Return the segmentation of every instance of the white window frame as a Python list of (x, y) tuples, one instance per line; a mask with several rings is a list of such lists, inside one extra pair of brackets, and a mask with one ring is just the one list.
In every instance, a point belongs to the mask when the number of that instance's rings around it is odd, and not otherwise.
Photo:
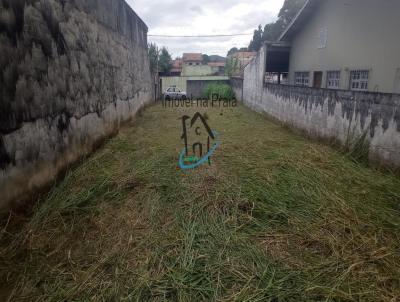
[(294, 75), (294, 81), (296, 86), (309, 87), (310, 83), (310, 72), (295, 72)]
[(331, 89), (340, 89), (341, 71), (339, 70), (329, 70), (331, 71), (327, 71), (326, 86), (326, 88)]
[(361, 70), (351, 70), (350, 73), (350, 90), (355, 91), (368, 91), (369, 83), (369, 79), (370, 71), (365, 69), (363, 70), (359, 69)]

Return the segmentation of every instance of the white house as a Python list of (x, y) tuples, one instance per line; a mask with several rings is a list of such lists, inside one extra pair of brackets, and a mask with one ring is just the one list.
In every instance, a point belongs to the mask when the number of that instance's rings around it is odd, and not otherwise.
[(278, 43), (270, 44), (267, 48), (267, 62), (266, 71), (272, 73), (288, 73), (288, 84), (321, 88), (392, 93), (400, 93), (400, 0), (308, 0), (295, 18), (282, 34)]

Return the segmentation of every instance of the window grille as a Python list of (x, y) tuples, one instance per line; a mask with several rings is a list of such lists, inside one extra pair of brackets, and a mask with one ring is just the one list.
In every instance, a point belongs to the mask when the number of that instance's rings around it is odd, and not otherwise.
[(340, 87), (340, 78), (341, 72), (339, 71), (328, 71), (327, 74), (327, 88), (332, 89), (339, 89)]
[(369, 72), (368, 70), (355, 70), (350, 72), (350, 89), (356, 91), (366, 91), (368, 90)]
[(295, 72), (295, 85), (302, 86), (309, 86), (309, 72)]

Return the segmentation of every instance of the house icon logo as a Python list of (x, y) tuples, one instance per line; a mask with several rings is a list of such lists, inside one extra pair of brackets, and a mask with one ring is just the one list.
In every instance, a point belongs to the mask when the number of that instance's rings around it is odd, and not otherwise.
[(210, 128), (204, 116), (197, 112), (192, 118), (186, 115), (181, 118), (183, 132), (181, 138), (184, 142), (184, 148), (181, 152), (179, 158), (179, 165), (181, 169), (194, 169), (205, 163), (211, 164), (211, 157), (220, 144), (217, 140), (218, 133)]

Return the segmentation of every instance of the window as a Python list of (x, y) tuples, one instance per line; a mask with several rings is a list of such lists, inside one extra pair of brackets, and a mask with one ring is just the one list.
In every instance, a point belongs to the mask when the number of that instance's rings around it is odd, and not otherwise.
[(328, 71), (327, 74), (327, 88), (332, 89), (339, 89), (340, 87), (340, 76), (341, 72), (339, 71)]
[(288, 73), (287, 73), (268, 72), (267, 72), (265, 76), (265, 83), (280, 84), (282, 84), (287, 85), (288, 83)]
[(309, 86), (309, 72), (295, 72), (295, 85), (302, 86)]
[(369, 71), (367, 70), (355, 70), (350, 72), (350, 89), (356, 91), (367, 91), (368, 89)]
[(192, 65), (191, 61), (189, 64), (190, 65)]

